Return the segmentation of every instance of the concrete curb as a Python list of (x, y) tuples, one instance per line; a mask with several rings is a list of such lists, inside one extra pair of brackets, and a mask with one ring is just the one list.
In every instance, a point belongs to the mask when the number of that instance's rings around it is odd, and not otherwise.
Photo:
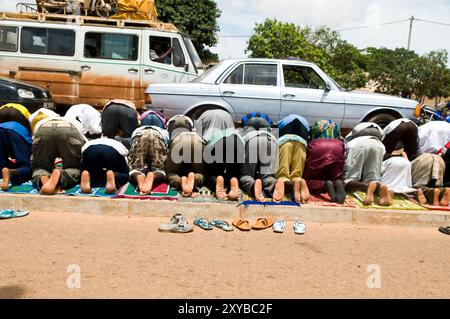
[(288, 220), (300, 219), (305, 222), (326, 223), (380, 224), (385, 225), (422, 226), (433, 227), (450, 225), (450, 212), (442, 211), (415, 211), (381, 210), (354, 208), (344, 208), (307, 205), (300, 207), (274, 206), (250, 206), (246, 209), (242, 206), (238, 207), (234, 204), (208, 203), (191, 203), (172, 201), (157, 201), (122, 199), (114, 199), (87, 197), (65, 196), (49, 196), (0, 194), (0, 209), (8, 208), (21, 210), (51, 212), (85, 213), (98, 215), (121, 216), (169, 217), (178, 212), (184, 214), (187, 218), (204, 217), (229, 219), (240, 216), (247, 218), (252, 218), (270, 215), (277, 217), (282, 217)]

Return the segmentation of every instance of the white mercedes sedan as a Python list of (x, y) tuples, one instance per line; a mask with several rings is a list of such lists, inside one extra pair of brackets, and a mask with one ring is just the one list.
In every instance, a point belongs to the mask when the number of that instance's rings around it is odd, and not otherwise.
[(322, 119), (331, 119), (341, 124), (342, 128), (351, 128), (362, 121), (371, 121), (383, 126), (398, 118), (404, 117), (413, 120), (417, 119), (415, 113), (418, 101), (392, 96), (360, 91), (349, 91), (343, 88), (315, 64), (298, 60), (248, 59), (225, 60), (219, 63), (189, 83), (151, 84), (146, 90), (146, 108), (161, 111), (168, 118), (178, 114), (184, 114), (195, 120), (206, 110), (215, 109), (223, 109), (230, 113), (238, 124), (243, 116), (252, 112), (264, 112), (272, 118), (275, 124), (284, 117), (291, 114), (297, 114), (306, 118), (311, 125), (316, 121)]

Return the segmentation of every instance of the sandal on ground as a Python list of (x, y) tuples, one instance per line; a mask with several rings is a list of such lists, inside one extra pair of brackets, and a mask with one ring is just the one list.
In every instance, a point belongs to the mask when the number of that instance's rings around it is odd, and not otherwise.
[(228, 223), (227, 221), (221, 220), (212, 220), (210, 223), (210, 225), (214, 226), (228, 232), (229, 231), (233, 231), (233, 226)]
[(243, 219), (244, 218), (237, 218), (232, 221), (233, 226), (234, 226), (240, 230), (243, 231), (250, 231), (251, 229), (250, 225), (248, 221)]
[(175, 228), (177, 227), (180, 222), (180, 221), (185, 219), (183, 215), (178, 213), (178, 214), (173, 215), (169, 222), (170, 223), (162, 224), (159, 227), (159, 231), (170, 231)]
[(274, 222), (273, 227), (273, 231), (276, 233), (283, 233), (285, 229), (286, 225), (285, 221), (283, 220), (278, 220)]
[(5, 209), (0, 211), (0, 219), (6, 219), (22, 217), (26, 216), (30, 213), (26, 211), (13, 210), (11, 209)]
[(294, 232), (295, 234), (299, 234), (301, 235), (305, 234), (306, 226), (303, 222), (299, 221), (295, 221), (293, 226)]
[(450, 235), (450, 226), (446, 226), (448, 227), (441, 227), (440, 226), (439, 231), (447, 235)]
[(262, 230), (267, 228), (272, 227), (272, 226), (274, 222), (273, 217), (269, 216), (268, 217), (264, 217), (260, 218), (257, 219), (254, 225), (252, 225), (252, 228), (256, 230)]
[(210, 223), (206, 218), (198, 218), (194, 220), (193, 224), (203, 229), (204, 230), (212, 230), (213, 228)]

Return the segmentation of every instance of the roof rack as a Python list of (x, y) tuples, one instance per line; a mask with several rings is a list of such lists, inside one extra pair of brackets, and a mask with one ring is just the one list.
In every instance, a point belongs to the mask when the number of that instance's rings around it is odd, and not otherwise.
[(91, 25), (108, 26), (120, 28), (130, 27), (139, 28), (151, 28), (163, 31), (179, 32), (176, 26), (170, 23), (164, 23), (159, 21), (149, 20), (136, 20), (128, 19), (124, 20), (118, 19), (105, 18), (90, 16), (57, 14), (41, 13), (20, 13), (0, 12), (0, 20), (33, 21), (44, 23), (45, 22), (70, 23), (80, 25)]

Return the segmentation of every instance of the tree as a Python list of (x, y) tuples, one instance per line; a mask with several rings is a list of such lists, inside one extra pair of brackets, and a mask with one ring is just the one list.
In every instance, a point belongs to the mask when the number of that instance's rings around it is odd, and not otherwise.
[(207, 47), (211, 47), (217, 45), (217, 33), (219, 29), (217, 21), (221, 14), (215, 1), (211, 0), (204, 0), (200, 1), (194, 0), (157, 0), (155, 1), (158, 12), (158, 18), (162, 21), (172, 23), (181, 31), (185, 33), (191, 38), (196, 49), (204, 62), (218, 60), (218, 56), (210, 51)]
[(278, 58), (297, 57), (301, 59), (315, 63), (344, 86), (348, 88), (358, 88), (366, 85), (367, 79), (366, 74), (361, 66), (364, 58), (357, 48), (341, 38), (339, 34), (325, 27), (321, 27), (314, 29), (307, 27), (302, 28), (292, 23), (284, 23), (274, 19), (267, 19), (254, 27), (254, 33), (248, 42), (246, 53), (250, 53), (250, 57), (271, 58)]
[(445, 51), (433, 51), (427, 54), (420, 56), (413, 51), (409, 51), (403, 48), (399, 48), (392, 50), (385, 48), (366, 48), (367, 58), (367, 69), (374, 84), (377, 92), (395, 95), (399, 95), (410, 98), (413, 95), (422, 102), (424, 97), (432, 98), (445, 97), (450, 95), (450, 71), (447, 67), (448, 53)]
[(410, 97), (414, 91), (417, 76), (415, 71), (419, 56), (414, 51), (410, 51), (403, 48), (398, 48), (394, 50), (383, 48), (366, 48), (367, 58), (367, 70), (369, 74), (369, 79), (374, 83), (377, 92), (394, 95), (400, 95), (403, 97)]

